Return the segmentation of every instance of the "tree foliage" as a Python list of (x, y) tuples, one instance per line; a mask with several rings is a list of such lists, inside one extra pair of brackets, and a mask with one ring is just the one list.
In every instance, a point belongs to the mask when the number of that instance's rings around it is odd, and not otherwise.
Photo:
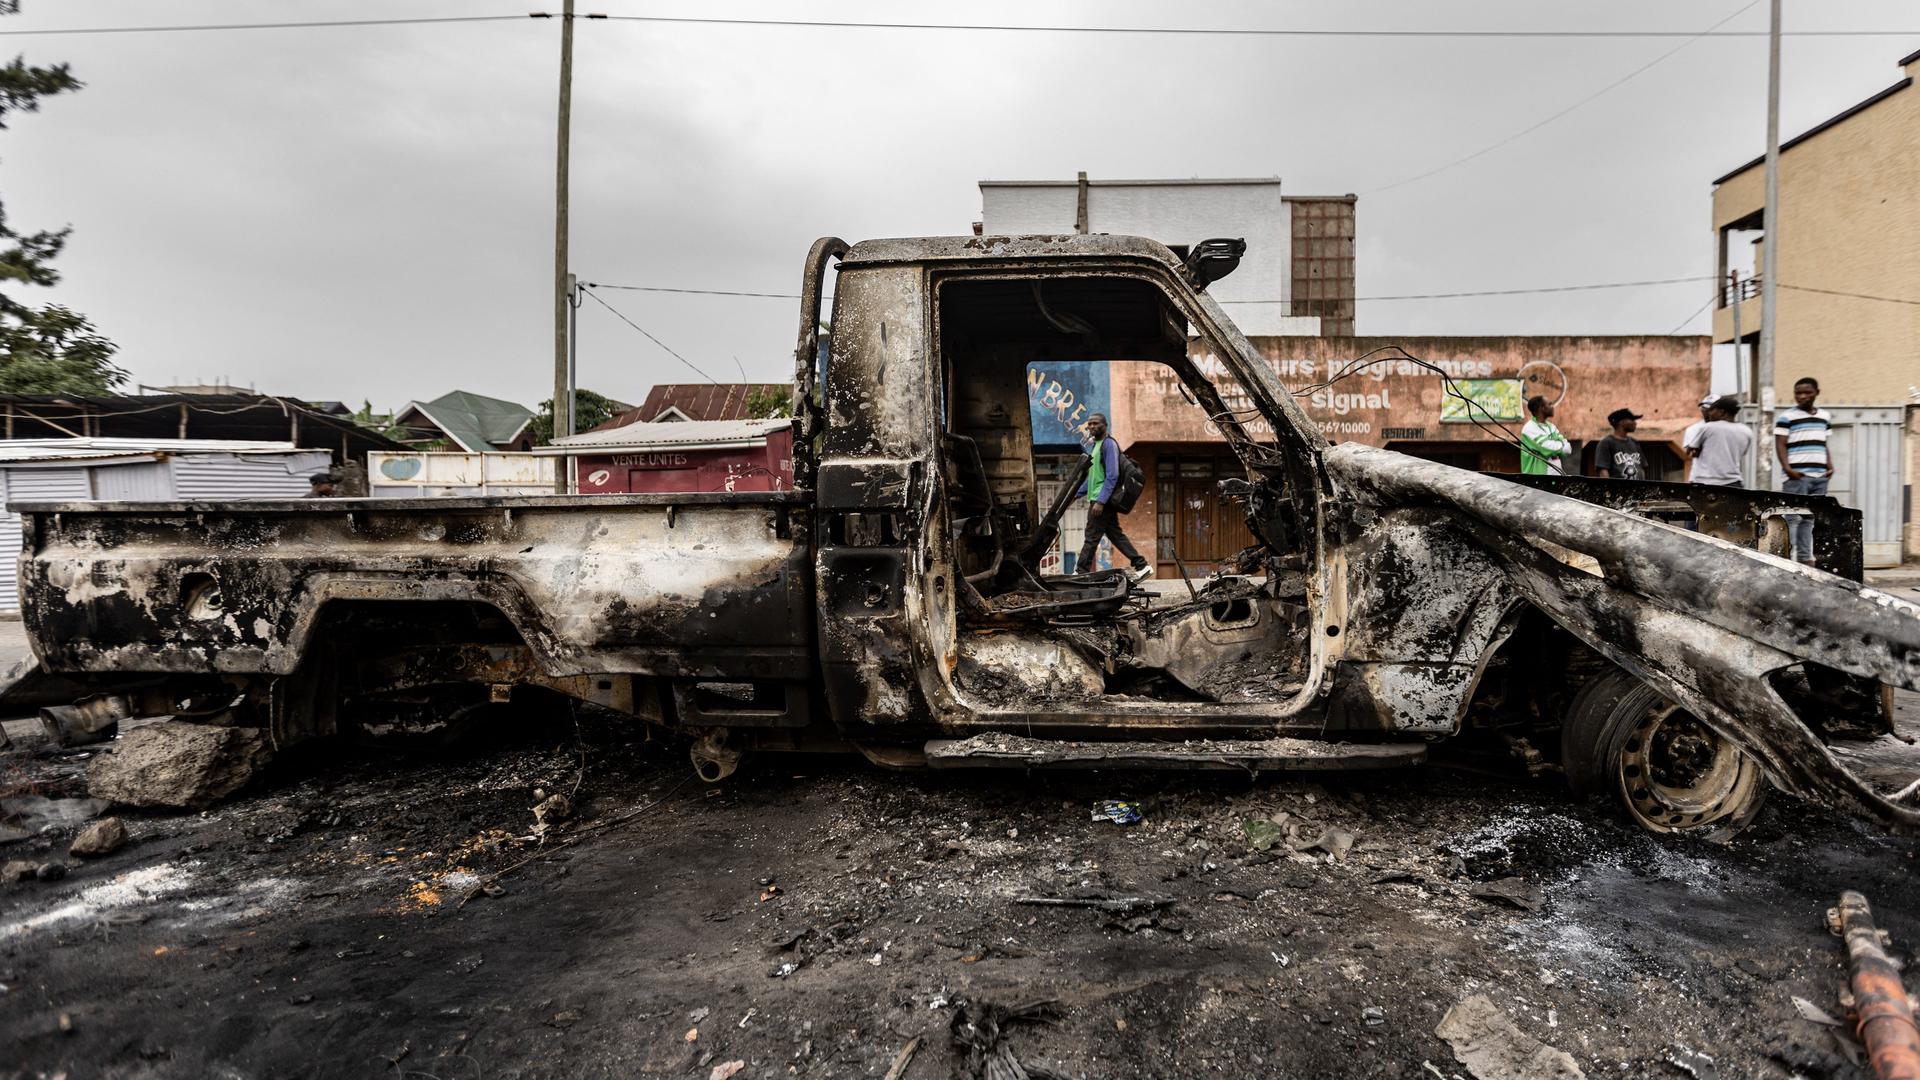
[[(64, 248), (72, 227), (23, 233), (13, 228), (0, 204), (0, 392), (101, 395), (126, 380), (126, 373), (111, 362), (117, 347), (81, 315), (57, 303), (36, 307), (13, 296), (15, 285), (49, 287), (59, 282), (59, 274), (52, 264)], [(81, 88), (66, 64), (34, 68), (19, 57), (0, 70), (0, 130), (6, 129), (9, 113), (38, 111), (41, 99)]]
[(363, 399), (362, 406), (350, 415), (350, 420), (358, 426), (375, 432), (390, 439), (401, 440), (408, 430), (395, 424), (393, 412), (377, 413), (368, 399)]
[(748, 393), (745, 403), (745, 408), (750, 418), (759, 419), (792, 417), (791, 395), (791, 387), (770, 388), (757, 386)]
[[(576, 388), (574, 394), (574, 433), (584, 432), (613, 418), (620, 410), (620, 403), (585, 388)], [(547, 445), (553, 440), (555, 419), (552, 398), (540, 402), (540, 412), (528, 423), (537, 445)]]
[(10, 311), (0, 314), (0, 393), (105, 395), (127, 375), (109, 360), (117, 348), (83, 317), (58, 304), (50, 304), (19, 319)]

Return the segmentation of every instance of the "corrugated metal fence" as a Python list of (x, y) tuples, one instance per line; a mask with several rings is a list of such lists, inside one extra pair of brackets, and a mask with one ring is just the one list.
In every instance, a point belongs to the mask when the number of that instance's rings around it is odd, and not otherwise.
[(0, 613), (19, 610), (17, 555), (23, 548), (22, 519), (10, 509), (16, 503), (55, 501), (118, 501), (227, 500), (254, 498), (299, 498), (309, 490), (311, 475), (329, 470), (332, 454), (323, 450), (293, 450), (268, 453), (198, 452), (174, 453), (157, 460), (88, 465), (17, 462), (0, 465)]
[(216, 500), (240, 498), (297, 498), (305, 495), (310, 488), (310, 479), (314, 474), (328, 471), (332, 456), (326, 451), (307, 451), (302, 453), (274, 454), (193, 453), (176, 455), (171, 459), (175, 498), (183, 500)]
[(18, 557), (23, 545), (21, 517), (11, 511), (12, 504), (19, 502), (89, 498), (90, 490), (87, 468), (82, 467), (22, 467), (0, 470), (0, 544), (6, 554), (0, 558), (0, 612), (18, 611)]

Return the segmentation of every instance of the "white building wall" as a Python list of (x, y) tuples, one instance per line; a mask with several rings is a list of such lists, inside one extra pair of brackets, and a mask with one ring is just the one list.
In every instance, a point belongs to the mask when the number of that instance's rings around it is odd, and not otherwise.
[(457, 496), (503, 496), (553, 494), (556, 457), (521, 453), (483, 453), (437, 452), (413, 453), (368, 452), (369, 495), (376, 498), (411, 498)]
[[(1089, 181), (1088, 222), (1089, 232), (1145, 236), (1168, 245), (1189, 245), (1215, 237), (1246, 239), (1247, 252), (1236, 272), (1209, 289), (1244, 333), (1255, 336), (1319, 333), (1318, 318), (1290, 316), (1291, 226), (1289, 205), (1282, 198), (1279, 178), (1241, 180)], [(1056, 234), (1074, 232), (1079, 190), (1075, 181), (981, 181), (983, 231), (989, 235)]]

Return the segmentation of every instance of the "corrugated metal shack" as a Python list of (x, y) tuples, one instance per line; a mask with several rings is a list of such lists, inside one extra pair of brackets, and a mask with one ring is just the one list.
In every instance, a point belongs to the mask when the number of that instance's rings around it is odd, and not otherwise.
[(10, 510), (14, 503), (42, 501), (178, 501), (260, 498), (297, 498), (308, 493), (311, 475), (329, 470), (333, 457), (327, 449), (302, 449), (290, 443), (184, 439), (71, 438), (0, 441), (0, 549), (8, 554), (0, 560), (0, 613), (18, 611), (17, 560), (13, 556), (23, 545), (20, 515)]

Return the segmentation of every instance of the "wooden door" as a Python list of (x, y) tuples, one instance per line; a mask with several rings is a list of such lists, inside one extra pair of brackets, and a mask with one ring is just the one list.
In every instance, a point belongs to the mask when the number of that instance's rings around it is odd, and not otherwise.
[(1157, 531), (1156, 574), (1163, 577), (1179, 576), (1175, 553), (1190, 575), (1198, 578), (1212, 572), (1223, 561), (1254, 542), (1239, 504), (1221, 499), (1218, 482), (1229, 477), (1246, 475), (1244, 468), (1236, 458), (1207, 455), (1180, 456), (1168, 455), (1159, 458), (1156, 469), (1157, 491)]

